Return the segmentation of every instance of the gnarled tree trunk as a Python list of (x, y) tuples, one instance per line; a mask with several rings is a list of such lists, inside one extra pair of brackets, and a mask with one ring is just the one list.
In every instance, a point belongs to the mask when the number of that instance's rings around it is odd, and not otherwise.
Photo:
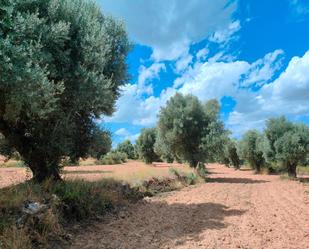
[(296, 164), (290, 164), (286, 165), (288, 166), (287, 168), (288, 172), (288, 176), (293, 178), (297, 178), (296, 167), (297, 167)]
[(0, 119), (0, 130), (1, 132), (9, 142), (19, 153), (27, 165), (31, 170), (33, 174), (33, 181), (40, 183), (47, 179), (51, 179), (56, 181), (61, 180), (59, 172), (59, 157), (57, 154), (49, 155), (44, 151), (40, 150), (40, 146), (37, 141), (34, 141), (31, 137), (27, 136), (25, 130), (19, 127), (15, 127), (10, 129), (4, 120)]

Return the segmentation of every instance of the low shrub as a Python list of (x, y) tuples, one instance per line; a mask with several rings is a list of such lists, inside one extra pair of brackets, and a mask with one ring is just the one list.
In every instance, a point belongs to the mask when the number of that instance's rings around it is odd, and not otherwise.
[(179, 189), (180, 188), (183, 186), (181, 182), (176, 179), (170, 178), (159, 179), (159, 178), (154, 177), (150, 179), (143, 182), (141, 186), (138, 188), (143, 192), (144, 192), (146, 196), (152, 196), (159, 193), (168, 192)]
[(126, 153), (121, 152), (117, 151), (113, 151), (106, 154), (106, 155), (100, 158), (97, 162), (97, 164), (108, 165), (120, 164), (125, 162), (127, 161), (127, 157)]
[(180, 173), (180, 172), (173, 168), (171, 168), (170, 171), (175, 177), (176, 179), (184, 184), (189, 185), (193, 185), (197, 183), (198, 181), (198, 176), (192, 172), (187, 174)]

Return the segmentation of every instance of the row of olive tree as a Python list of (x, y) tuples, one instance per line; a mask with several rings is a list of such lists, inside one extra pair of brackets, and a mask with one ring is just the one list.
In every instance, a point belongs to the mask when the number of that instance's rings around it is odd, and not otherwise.
[(223, 122), (219, 119), (220, 106), (217, 100), (211, 100), (204, 104), (196, 97), (192, 95), (183, 95), (178, 93), (167, 102), (165, 107), (162, 107), (158, 116), (157, 128), (143, 129), (140, 136), (137, 141), (137, 147), (140, 155), (145, 161), (149, 163), (153, 161), (161, 159), (168, 162), (179, 161), (186, 162), (192, 167), (196, 167), (201, 163), (217, 161), (223, 153), (224, 148), (223, 144), (227, 140), (229, 132), (224, 127)]
[(268, 167), (271, 169), (274, 164), (279, 164), (287, 171), (289, 176), (296, 177), (296, 171), (297, 165), (304, 163), (309, 154), (309, 127), (303, 124), (296, 124), (289, 121), (284, 117), (280, 117), (278, 118), (270, 118), (266, 123), (266, 127), (263, 133), (261, 133), (256, 130), (250, 130), (245, 133), (242, 139), (239, 143), (239, 152), (241, 157), (249, 162), (252, 168), (259, 172), (263, 166)]
[(103, 14), (93, 1), (77, 0), (12, 0), (1, 2), (0, 19), (0, 132), (11, 146), (17, 150), (31, 170), (35, 181), (40, 182), (47, 178), (60, 179), (59, 170), (60, 161), (65, 156), (76, 158), (85, 156), (88, 152), (96, 129), (94, 120), (102, 115), (111, 115), (114, 110), (114, 104), (120, 93), (119, 87), (127, 82), (127, 74), (126, 57), (130, 47), (125, 30), (122, 24)]

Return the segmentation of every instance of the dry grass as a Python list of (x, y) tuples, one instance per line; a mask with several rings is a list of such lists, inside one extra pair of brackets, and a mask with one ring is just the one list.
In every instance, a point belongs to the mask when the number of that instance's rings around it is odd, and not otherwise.
[(309, 175), (309, 166), (298, 166), (297, 169), (297, 174), (300, 175)]
[[(41, 248), (47, 249), (50, 241), (55, 239), (60, 241), (62, 237), (65, 225), (72, 224), (83, 220), (87, 220), (101, 216), (112, 212), (116, 212), (123, 207), (135, 202), (144, 197), (144, 193), (135, 188), (134, 189), (120, 182), (109, 179), (104, 179), (99, 181), (93, 182), (79, 180), (59, 182), (55, 182), (47, 181), (41, 184), (36, 184), (29, 181), (13, 186), (1, 189), (0, 190), (0, 249), (16, 249)], [(30, 202), (42, 203), (47, 205), (47, 210), (35, 216), (28, 216), (16, 229), (16, 221), (21, 220), (22, 214), (21, 210), (25, 203)]]
[(21, 167), (25, 167), (24, 163), (21, 161), (11, 159), (7, 161), (0, 160), (0, 168), (3, 167), (1, 168)]
[(104, 178), (110, 178), (128, 183), (132, 185), (138, 185), (142, 182), (149, 179), (154, 178), (170, 178), (174, 177), (174, 176), (169, 169), (174, 168), (178, 171), (184, 174), (194, 173), (194, 169), (191, 168), (185, 165), (164, 164), (160, 164), (156, 166), (146, 164), (142, 162), (136, 161), (129, 161), (126, 163), (115, 165), (106, 165), (86, 166), (66, 167), (65, 170), (66, 173), (64, 177), (67, 179), (79, 178), (91, 181), (95, 181)]
[(31, 239), (28, 233), (23, 229), (18, 229), (14, 226), (13, 226), (6, 229), (5, 229), (2, 236), (0, 236), (0, 240), (2, 241), (2, 244), (0, 244), (0, 248), (3, 249), (31, 249), (32, 247)]
[[(158, 178), (175, 177), (170, 171), (171, 168), (174, 168), (181, 173), (186, 174), (194, 173), (195, 170), (186, 165), (174, 164), (165, 164), (161, 163), (149, 165), (139, 161), (134, 161), (132, 160), (122, 164), (114, 165), (94, 165), (96, 159), (88, 159), (81, 161), (79, 166), (68, 166), (63, 168), (63, 177), (66, 179), (83, 179), (89, 181), (97, 181), (103, 179), (110, 178), (128, 183), (132, 185), (138, 185), (145, 180), (151, 179), (152, 177)], [(0, 168), (0, 188), (19, 183), (31, 178), (31, 172), (27, 168), (9, 167)]]

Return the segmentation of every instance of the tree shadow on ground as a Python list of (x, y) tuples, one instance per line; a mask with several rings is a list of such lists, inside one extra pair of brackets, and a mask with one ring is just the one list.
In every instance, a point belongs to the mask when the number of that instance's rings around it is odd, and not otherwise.
[(247, 184), (251, 184), (266, 183), (270, 181), (260, 180), (256, 180), (248, 178), (227, 178), (221, 177), (223, 178), (216, 177), (218, 178), (213, 177), (211, 178), (207, 178), (206, 182), (224, 183)]
[[(242, 216), (247, 210), (232, 209), (224, 205), (217, 203), (208, 203), (192, 204), (178, 203), (170, 204), (163, 202), (153, 201), (149, 203), (138, 204), (125, 213), (120, 215), (121, 219), (114, 219), (107, 224), (100, 224), (91, 228), (92, 239), (96, 241), (92, 248), (140, 248), (155, 249), (165, 247), (173, 248), (177, 245), (184, 244), (189, 241), (200, 241), (201, 233), (208, 230), (221, 230), (229, 225), (224, 219), (230, 216)], [(87, 235), (83, 234), (78, 236), (78, 241), (82, 241)], [(84, 248), (82, 243), (73, 248)]]
[(299, 177), (296, 179), (303, 183), (309, 183), (309, 176), (307, 177)]

